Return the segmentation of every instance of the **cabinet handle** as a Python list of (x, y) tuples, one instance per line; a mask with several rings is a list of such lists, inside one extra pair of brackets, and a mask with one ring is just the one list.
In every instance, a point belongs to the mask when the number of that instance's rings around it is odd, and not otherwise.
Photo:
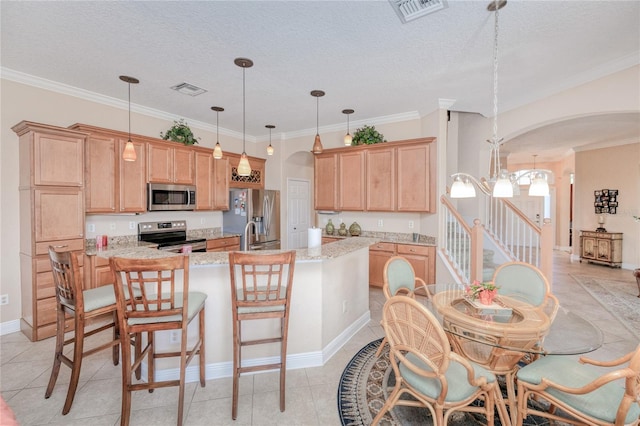
[(411, 249), (408, 251), (412, 252), (415, 252), (415, 249)]

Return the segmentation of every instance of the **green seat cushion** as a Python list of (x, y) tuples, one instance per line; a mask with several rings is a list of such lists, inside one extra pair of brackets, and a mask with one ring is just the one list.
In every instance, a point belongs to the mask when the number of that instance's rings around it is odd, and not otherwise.
[[(569, 387), (580, 388), (611, 370), (580, 363), (570, 357), (557, 355), (543, 357), (520, 369), (517, 374), (518, 380), (533, 384), (540, 384), (543, 377), (556, 383)], [(576, 410), (594, 418), (610, 423), (614, 423), (617, 410), (622, 400), (625, 390), (623, 381), (618, 380), (607, 384), (589, 393), (582, 395), (569, 394), (552, 388), (547, 388), (546, 392)], [(624, 423), (628, 424), (638, 419), (640, 415), (640, 405), (636, 403), (631, 406)]]
[[(188, 304), (187, 308), (188, 322), (201, 310), (204, 305), (207, 295), (201, 292), (188, 292)], [(128, 323), (132, 325), (148, 324), (162, 322), (170, 322), (179, 321), (182, 319), (181, 315), (172, 315), (168, 316), (163, 316), (143, 318), (129, 318)], [(175, 292), (175, 304), (176, 308), (182, 307), (183, 292)]]
[[(468, 398), (478, 390), (478, 387), (471, 385), (468, 380), (467, 371), (463, 365), (453, 360), (451, 360), (445, 375), (448, 385), (448, 390), (445, 399), (446, 402), (454, 402), (461, 401)], [(406, 382), (423, 394), (430, 398), (435, 399), (440, 395), (441, 389), (441, 384), (439, 380), (430, 378), (425, 378), (414, 373), (402, 363), (399, 364), (400, 373)], [(473, 367), (476, 379), (482, 376), (486, 377), (489, 383), (494, 382), (496, 379), (494, 374), (477, 364), (471, 363)], [(430, 367), (413, 354), (407, 353), (406, 358), (420, 368), (425, 370), (432, 371)]]

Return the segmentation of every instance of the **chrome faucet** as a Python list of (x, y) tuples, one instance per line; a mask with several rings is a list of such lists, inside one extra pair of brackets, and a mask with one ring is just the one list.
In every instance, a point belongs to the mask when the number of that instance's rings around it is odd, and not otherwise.
[(254, 232), (258, 233), (257, 232), (257, 224), (253, 221), (249, 221), (246, 225), (244, 231), (244, 244), (243, 251), (248, 251), (249, 249), (249, 229), (252, 224), (254, 228)]

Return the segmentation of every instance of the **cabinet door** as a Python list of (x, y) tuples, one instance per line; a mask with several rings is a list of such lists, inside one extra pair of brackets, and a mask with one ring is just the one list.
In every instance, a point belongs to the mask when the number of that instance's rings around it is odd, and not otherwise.
[(364, 201), (365, 179), (365, 154), (363, 150), (358, 152), (342, 153), (338, 156), (338, 164), (339, 168), (338, 175), (339, 182), (338, 187), (339, 200), (338, 207), (341, 210), (354, 211), (363, 211), (365, 205)]
[(338, 205), (337, 202), (337, 154), (324, 155), (320, 154), (314, 157), (314, 204), (316, 210), (336, 210)]
[(148, 182), (159, 183), (173, 183), (173, 148), (164, 145), (149, 143), (148, 145)]
[(213, 183), (214, 175), (213, 164), (214, 160), (212, 154), (209, 152), (200, 152), (198, 150), (195, 154), (195, 174), (196, 196), (196, 210), (213, 210)]
[(370, 247), (369, 254), (369, 282), (370, 286), (381, 287), (383, 286), (384, 281), (383, 277), (384, 267), (386, 263), (396, 252), (395, 244), (391, 243), (378, 243)]
[(435, 247), (431, 247), (412, 245), (402, 245), (398, 244), (397, 249), (398, 255), (403, 256), (413, 266), (416, 277), (420, 278), (425, 281), (426, 284), (435, 284)]
[(435, 188), (431, 188), (433, 184), (430, 178), (431, 171), (430, 158), (430, 144), (423, 144), (419, 145), (400, 147), (397, 148), (397, 174), (398, 178), (397, 193), (397, 211), (431, 212), (432, 207), (432, 199)]
[(229, 159), (226, 157), (214, 161), (213, 168), (213, 209), (218, 210), (229, 210), (229, 186), (230, 174)]
[(194, 155), (192, 150), (187, 148), (174, 148), (173, 160), (173, 182), (177, 184), (193, 184)]
[(62, 187), (52, 188), (41, 187), (33, 190), (33, 198), (34, 235), (36, 242), (83, 238), (84, 234), (84, 194), (81, 188), (66, 188)]
[(122, 154), (127, 140), (120, 138), (119, 141), (118, 160), (119, 164), (119, 212), (146, 212), (146, 154), (145, 143), (133, 141), (137, 157), (136, 161), (126, 161), (122, 160)]
[(43, 186), (67, 186), (82, 187), (84, 183), (84, 150), (85, 138), (34, 132), (33, 137), (33, 162), (32, 166), (34, 185)]
[(387, 148), (374, 151), (367, 151), (366, 156), (366, 210), (371, 211), (395, 211), (396, 205), (396, 193), (395, 148)]
[(588, 259), (595, 259), (596, 257), (595, 253), (596, 245), (596, 239), (592, 237), (586, 237), (582, 236), (582, 248), (581, 257)]
[(607, 239), (597, 239), (597, 255), (596, 259), (601, 261), (610, 262), (611, 260), (611, 240)]
[(107, 136), (92, 135), (88, 140), (86, 145), (85, 190), (85, 211), (89, 213), (116, 213), (116, 163), (117, 142), (115, 138)]

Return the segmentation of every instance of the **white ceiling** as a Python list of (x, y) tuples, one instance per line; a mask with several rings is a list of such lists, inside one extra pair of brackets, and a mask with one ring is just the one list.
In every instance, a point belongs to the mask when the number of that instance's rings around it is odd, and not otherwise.
[[(451, 110), (493, 115), (493, 49), (494, 15), (486, 10), (488, 1), (448, 1), (448, 8), (403, 25), (387, 0), (361, 1), (101, 1), (1, 2), (1, 63), (3, 76), (33, 76), (125, 101), (128, 87), (117, 76), (128, 75), (140, 78), (140, 84), (132, 87), (132, 103), (198, 122), (215, 124), (214, 105), (226, 108), (220, 115), (220, 127), (242, 133), (242, 69), (233, 64), (236, 57), (248, 57), (256, 64), (246, 70), (246, 130), (248, 137), (267, 138), (266, 124), (275, 124), (274, 137), (281, 132), (292, 135), (316, 131), (316, 99), (309, 95), (313, 89), (325, 90), (326, 96), (319, 99), (320, 126), (346, 126), (345, 108), (352, 108), (351, 129), (396, 115), (424, 115), (438, 108), (438, 99), (455, 99)], [(499, 111), (508, 110), (554, 93), (640, 63), (640, 1), (552, 1), (512, 0), (500, 11), (499, 54)], [(611, 117), (577, 120), (535, 130), (505, 145), (505, 149), (523, 156), (538, 154), (544, 161), (545, 150), (554, 148), (552, 158), (573, 146), (597, 143), (610, 137), (614, 129), (622, 139), (640, 137), (640, 115), (629, 114), (611, 121)], [(194, 98), (169, 89), (183, 81), (205, 88), (208, 92)]]

